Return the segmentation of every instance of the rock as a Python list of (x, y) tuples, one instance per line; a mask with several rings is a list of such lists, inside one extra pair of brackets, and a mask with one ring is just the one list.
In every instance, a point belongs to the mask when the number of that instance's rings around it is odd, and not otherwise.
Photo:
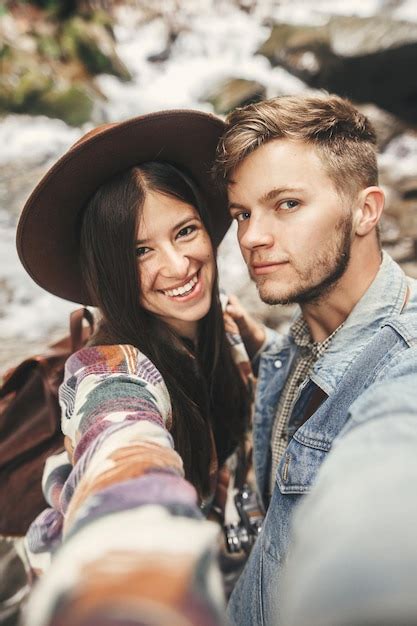
[(3, 64), (4, 71), (0, 78), (0, 111), (8, 111), (18, 113), (42, 114), (51, 117), (57, 117), (72, 125), (80, 125), (90, 120), (94, 102), (93, 92), (86, 83), (72, 83), (63, 76), (56, 77), (53, 64), (39, 63), (38, 58), (15, 49), (10, 49), (8, 55)]
[(398, 48), (385, 50), (369, 55), (342, 59), (338, 56), (338, 62), (334, 63), (312, 81), (312, 86), (319, 88), (324, 88), (350, 98), (358, 102), (373, 101), (380, 107), (396, 115), (406, 122), (413, 124), (417, 123), (417, 93), (410, 78), (410, 67), (414, 67), (417, 62), (417, 43), (402, 46)]
[(61, 56), (61, 48), (56, 38), (53, 34), (43, 34), (38, 37), (37, 44), (37, 48), (40, 55), (47, 58), (55, 60), (59, 60)]
[[(417, 258), (417, 177), (413, 176), (409, 176), (398, 180), (394, 188), (389, 188), (388, 201), (385, 208), (382, 224), (386, 227), (381, 232), (383, 243), (394, 244), (395, 248), (394, 259), (403, 261)], [(391, 227), (391, 232), (388, 233), (387, 225)], [(391, 235), (391, 238), (387, 237), (387, 233)]]
[(399, 184), (399, 191), (402, 195), (403, 199), (406, 201), (413, 201), (417, 203), (417, 176), (411, 176), (403, 179)]
[(39, 10), (34, 13), (23, 9), (0, 17), (0, 54), (1, 64), (0, 87), (0, 112), (39, 114), (60, 118), (72, 125), (80, 125), (91, 119), (95, 103), (104, 97), (91, 79), (97, 74), (110, 73), (123, 80), (131, 80), (129, 72), (116, 53), (111, 18), (102, 11), (89, 15), (88, 19), (77, 16), (62, 22)]
[(403, 190), (405, 191), (411, 180), (416, 178), (417, 146), (417, 134), (414, 129), (408, 128), (405, 132), (392, 140), (380, 155), (379, 162), (379, 168), (381, 176), (381, 180), (386, 184), (397, 190)]
[(390, 185), (389, 181), (385, 180), (385, 176), (380, 174), (379, 179), (379, 185), (383, 188), (385, 195), (385, 205), (383, 215), (387, 215), (393, 217), (395, 220), (397, 217), (397, 208), (401, 199), (401, 195), (396, 188)]
[(417, 174), (405, 175), (399, 175), (399, 173), (391, 178), (388, 171), (384, 168), (381, 174), (381, 182), (389, 186), (389, 190), (393, 195), (392, 202), (395, 203), (404, 200), (417, 199)]
[(267, 57), (273, 65), (280, 64), (285, 55), (289, 53), (326, 48), (338, 57), (360, 57), (389, 49), (393, 49), (417, 42), (417, 23), (395, 20), (386, 16), (374, 16), (367, 18), (351, 16), (332, 16), (326, 25), (318, 26), (312, 26), (305, 24), (296, 24), (278, 23), (273, 26), (268, 40), (259, 48), (258, 53)]
[(334, 17), (324, 26), (277, 24), (273, 27), (269, 38), (258, 52), (265, 55), (273, 65), (280, 65), (315, 89), (325, 89), (350, 98), (358, 102), (373, 102), (379, 107), (396, 115), (406, 122), (414, 124), (417, 122), (417, 93), (410, 77), (410, 68), (415, 67), (417, 63), (417, 24), (397, 21), (385, 16), (375, 16), (371, 18), (347, 17)]
[[(385, 207), (387, 212), (393, 215), (400, 215), (403, 211), (399, 209), (401, 203), (405, 203), (404, 207), (410, 202), (417, 203), (417, 176), (405, 176), (396, 179), (395, 184), (391, 190), (390, 190), (393, 196), (389, 208)], [(384, 181), (385, 175), (380, 179)]]
[[(417, 279), (417, 263), (415, 262), (404, 262), (406, 263), (402, 263), (402, 267), (407, 276)], [(414, 257), (417, 258), (417, 255)]]
[(402, 237), (403, 236), (411, 237), (413, 240), (417, 240), (417, 199), (413, 199), (415, 200), (404, 201), (399, 205), (398, 209), (399, 219), (399, 224)]
[(76, 58), (82, 61), (88, 72), (92, 75), (103, 73), (111, 74), (116, 76), (122, 80), (127, 81), (131, 79), (130, 73), (115, 51), (114, 42), (106, 27), (98, 23), (85, 20), (79, 17), (74, 17), (66, 22), (61, 38), (61, 44), (63, 52), (67, 58), (72, 59)]
[(406, 45), (417, 42), (417, 23), (395, 20), (387, 16), (379, 15), (365, 18), (350, 16), (334, 16), (329, 20), (327, 28), (332, 49), (335, 54), (345, 57), (359, 57), (377, 53), (383, 50), (394, 49)]
[(381, 241), (383, 246), (388, 245), (394, 245), (399, 241), (400, 237), (400, 229), (398, 224), (398, 220), (392, 215), (384, 211), (379, 225), (380, 227), (380, 233)]
[(152, 54), (147, 57), (147, 60), (152, 63), (157, 63), (164, 62), (168, 60), (171, 54), (172, 48), (174, 44), (178, 37), (179, 32), (171, 31), (167, 34), (167, 39), (165, 45), (161, 51), (157, 53)]
[(397, 117), (383, 110), (371, 103), (367, 103), (365, 104), (359, 104), (358, 108), (363, 114), (367, 116), (372, 123), (376, 131), (378, 143), (378, 148), (381, 152), (391, 140), (403, 133), (406, 129), (406, 125)]
[(307, 72), (307, 78), (319, 71), (322, 63), (321, 58), (324, 53), (330, 52), (330, 38), (327, 26), (314, 26), (286, 24), (282, 23), (280, 24), (275, 24), (267, 41), (258, 49), (257, 53), (266, 56), (273, 66), (280, 65), (288, 69), (303, 79), (305, 69)]
[(239, 106), (244, 106), (248, 104), (262, 100), (266, 95), (266, 89), (262, 84), (256, 81), (248, 80), (241, 78), (230, 78), (219, 83), (204, 96), (200, 100), (211, 102), (217, 114), (226, 114), (230, 111)]
[(2, 67), (3, 71), (0, 77), (0, 110), (6, 111), (19, 112), (30, 111), (32, 104), (37, 101), (39, 97), (49, 89), (53, 83), (52, 77), (49, 68), (38, 64), (32, 56), (21, 51), (9, 47), (7, 53), (3, 57)]
[(385, 193), (385, 205), (380, 224), (380, 235), (383, 248), (399, 263), (414, 257), (414, 253), (413, 240), (409, 238), (409, 233), (404, 231), (404, 227), (405, 219), (404, 214), (410, 210), (410, 206), (404, 203), (403, 195), (400, 190), (398, 184), (393, 182), (384, 172), (380, 173), (380, 184)]
[(33, 112), (45, 115), (49, 117), (62, 119), (68, 124), (74, 126), (80, 126), (90, 120), (94, 104), (94, 99), (91, 93), (85, 85), (72, 84), (54, 88), (42, 95), (33, 108)]
[(402, 264), (407, 263), (416, 259), (416, 253), (414, 241), (410, 238), (403, 238), (397, 242), (393, 245), (388, 244), (384, 244), (383, 247), (390, 255), (395, 261), (402, 265)]

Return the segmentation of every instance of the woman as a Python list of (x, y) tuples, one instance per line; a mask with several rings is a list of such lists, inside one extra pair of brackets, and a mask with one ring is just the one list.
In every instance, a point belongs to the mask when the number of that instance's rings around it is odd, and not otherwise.
[(100, 308), (99, 329), (88, 346), (70, 357), (60, 395), (67, 452), (48, 460), (43, 489), (52, 508), (42, 513), (29, 530), (27, 542), (33, 566), (41, 570), (50, 551), (62, 544), (29, 607), (30, 623), (118, 623), (121, 614), (130, 623), (181, 623), (185, 614), (191, 623), (216, 623), (219, 618), (212, 596), (198, 587), (212, 569), (211, 561), (216, 533), (211, 523), (200, 520), (199, 508), (208, 513), (215, 492), (218, 468), (243, 440), (248, 417), (248, 396), (225, 336), (218, 292), (215, 250), (229, 224), (224, 198), (210, 186), (208, 174), (224, 124), (212, 116), (194, 111), (171, 111), (145, 116), (101, 128), (85, 136), (52, 167), (30, 197), (20, 219), (17, 238), (19, 255), (27, 270), (39, 284), (56, 295)]

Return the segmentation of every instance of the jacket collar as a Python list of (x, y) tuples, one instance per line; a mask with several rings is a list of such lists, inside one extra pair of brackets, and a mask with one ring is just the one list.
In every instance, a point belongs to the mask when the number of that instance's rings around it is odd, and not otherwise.
[(407, 291), (407, 280), (405, 274), (399, 266), (387, 253), (383, 252), (381, 265), (373, 282), (346, 319), (340, 333), (336, 334), (322, 358), (318, 360), (313, 368), (311, 379), (329, 396), (336, 388), (347, 368), (374, 334), (383, 324), (387, 318), (400, 313), (403, 307)]
[(348, 367), (375, 333), (383, 324), (387, 318), (400, 313), (404, 305), (407, 289), (407, 279), (401, 268), (387, 253), (383, 252), (381, 265), (375, 278), (364, 294), (345, 321), (340, 333), (337, 333), (321, 359), (316, 362), (310, 379), (319, 386), (328, 396), (334, 391), (343, 375)]

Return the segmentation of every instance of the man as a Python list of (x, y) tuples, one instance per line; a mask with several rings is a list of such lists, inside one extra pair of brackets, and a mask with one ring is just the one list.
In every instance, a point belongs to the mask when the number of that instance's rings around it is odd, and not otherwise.
[[(375, 133), (369, 121), (348, 101), (333, 95), (278, 98), (236, 110), (227, 120), (228, 126), (218, 148), (216, 174), (227, 186), (231, 216), (237, 221), (239, 245), (262, 300), (270, 304), (298, 303), (301, 309), (289, 332), (283, 336), (262, 329), (234, 301), (228, 311), (237, 323), (251, 353), (258, 376), (254, 423), (254, 459), (258, 488), (267, 510), (263, 530), (232, 596), (228, 612), (231, 622), (240, 626), (271, 624), (279, 622), (281, 572), (290, 544), (293, 513), (303, 494), (309, 491), (334, 442), (349, 421), (351, 408), (368, 388), (397, 376), (403, 353), (410, 349), (410, 337), (417, 336), (417, 282), (409, 279), (389, 256), (381, 253), (378, 228), (385, 197), (378, 183)], [(416, 359), (407, 359), (406, 375), (417, 371)], [(387, 323), (388, 344), (379, 341), (380, 329)]]

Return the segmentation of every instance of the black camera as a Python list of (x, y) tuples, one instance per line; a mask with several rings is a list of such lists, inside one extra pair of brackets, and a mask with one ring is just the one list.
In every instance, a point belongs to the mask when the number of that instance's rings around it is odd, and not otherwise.
[(254, 492), (246, 483), (241, 490), (235, 495), (234, 500), (240, 519), (239, 523), (232, 523), (224, 526), (227, 551), (232, 554), (235, 554), (243, 551), (248, 554), (252, 547), (261, 530), (264, 515), (255, 490)]

